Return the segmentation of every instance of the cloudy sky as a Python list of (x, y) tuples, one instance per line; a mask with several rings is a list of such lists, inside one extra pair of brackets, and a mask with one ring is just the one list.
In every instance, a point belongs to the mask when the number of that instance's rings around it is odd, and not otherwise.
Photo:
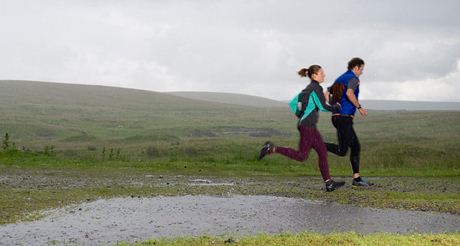
[(229, 0), (164, 1), (144, 0), (81, 0), (77, 1), (47, 0), (34, 1), (14, 0), (0, 0), (0, 79), (34, 80), (86, 84), (106, 85), (160, 91), (209, 91), (241, 93), (283, 100), (289, 99), (308, 82), (295, 74), (300, 68), (313, 64), (321, 64), (327, 75), (323, 88), (327, 86), (339, 75), (345, 71), (347, 60), (356, 56), (363, 58), (367, 64), (361, 80), (361, 98), (436, 101), (460, 101), (460, 13), (460, 1), (401, 1), (339, 0), (335, 1)]

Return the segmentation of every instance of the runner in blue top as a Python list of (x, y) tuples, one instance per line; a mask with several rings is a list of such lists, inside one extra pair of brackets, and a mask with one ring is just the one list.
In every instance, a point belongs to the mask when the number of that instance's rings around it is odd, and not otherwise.
[(330, 143), (325, 143), (328, 151), (340, 156), (346, 156), (349, 147), (351, 151), (350, 156), (350, 160), (353, 172), (353, 176), (352, 187), (363, 186), (365, 187), (373, 184), (361, 178), (359, 167), (360, 165), (360, 144), (356, 133), (353, 127), (353, 121), (356, 110), (363, 116), (367, 116), (368, 112), (361, 105), (358, 99), (360, 82), (359, 78), (362, 74), (365, 66), (364, 61), (360, 58), (357, 57), (350, 60), (348, 64), (348, 70), (343, 74), (337, 78), (333, 86), (328, 88), (328, 92), (326, 92), (326, 97), (330, 100), (339, 102), (342, 106), (341, 109), (332, 112), (332, 122), (337, 131), (338, 144)]

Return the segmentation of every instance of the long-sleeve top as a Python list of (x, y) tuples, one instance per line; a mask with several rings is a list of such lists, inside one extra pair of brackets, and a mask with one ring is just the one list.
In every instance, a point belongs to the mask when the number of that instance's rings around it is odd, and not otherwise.
[(297, 112), (299, 113), (299, 125), (306, 125), (315, 128), (319, 118), (319, 110), (326, 112), (340, 110), (340, 105), (328, 105), (324, 96), (323, 89), (317, 81), (312, 80), (310, 84), (301, 92), (298, 98)]

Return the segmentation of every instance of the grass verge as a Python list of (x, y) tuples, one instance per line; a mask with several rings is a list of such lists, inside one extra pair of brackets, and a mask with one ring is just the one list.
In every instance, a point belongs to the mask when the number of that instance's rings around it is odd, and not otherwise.
[(254, 236), (249, 236), (238, 238), (214, 237), (205, 236), (194, 238), (160, 239), (150, 240), (134, 244), (124, 243), (118, 245), (135, 245), (139, 246), (144, 245), (192, 246), (198, 245), (203, 246), (218, 246), (223, 245), (227, 246), (236, 245), (247, 246), (264, 245), (268, 246), (273, 245), (295, 246), (299, 245), (399, 245), (415, 245), (419, 246), (426, 245), (460, 245), (460, 233), (444, 234), (399, 234), (381, 233), (362, 235), (353, 232), (343, 233), (320, 234), (316, 233), (304, 233), (294, 234), (280, 234), (276, 235), (262, 234)]

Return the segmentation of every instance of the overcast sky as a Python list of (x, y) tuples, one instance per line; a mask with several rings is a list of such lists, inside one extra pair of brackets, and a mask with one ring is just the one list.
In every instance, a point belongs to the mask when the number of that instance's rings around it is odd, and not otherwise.
[(333, 1), (277, 1), (199, 0), (191, 1), (81, 0), (77, 1), (47, 0), (34, 1), (12, 0), (0, 0), (0, 79), (34, 80), (86, 84), (106, 85), (160, 91), (208, 91), (241, 93), (283, 100), (289, 99), (309, 82), (295, 74), (299, 69), (314, 64), (319, 64), (325, 69), (326, 80), (322, 87), (329, 86), (335, 78), (345, 71), (348, 60), (356, 56), (363, 58), (367, 64), (361, 79), (361, 99), (380, 99), (442, 101), (460, 101), (460, 1), (376, 1), (341, 0)]

